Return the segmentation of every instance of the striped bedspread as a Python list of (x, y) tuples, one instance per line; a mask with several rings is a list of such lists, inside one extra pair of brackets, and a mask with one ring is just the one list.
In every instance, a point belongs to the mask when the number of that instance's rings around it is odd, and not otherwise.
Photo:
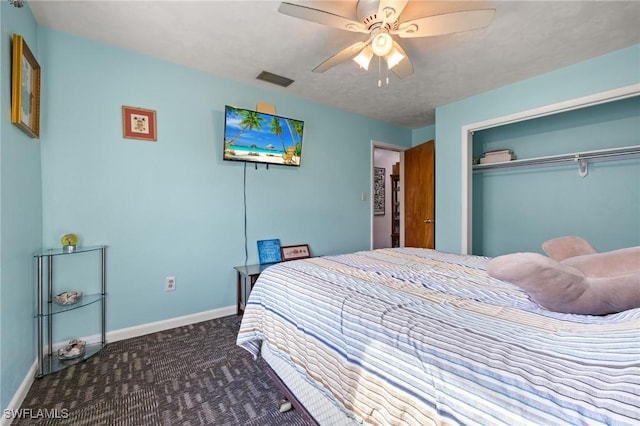
[(554, 313), (539, 307), (515, 286), (489, 277), (485, 271), (486, 257), (454, 255), (431, 250), (403, 248), (379, 250), (285, 262), (264, 270), (251, 293), (236, 342), (257, 356), (263, 339), (355, 419), (366, 424), (393, 425), (583, 425), (640, 425), (640, 309), (601, 317)]

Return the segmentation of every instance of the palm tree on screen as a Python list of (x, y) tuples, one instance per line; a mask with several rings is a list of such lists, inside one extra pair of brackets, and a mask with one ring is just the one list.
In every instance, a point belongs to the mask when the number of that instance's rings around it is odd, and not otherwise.
[(303, 132), (303, 122), (301, 121), (296, 120), (292, 120), (293, 124), (293, 131), (292, 135), (295, 134), (298, 138), (298, 139), (297, 143), (294, 139), (295, 147), (295, 155), (300, 157), (301, 153), (301, 143)]
[(248, 130), (260, 129), (264, 120), (258, 112), (245, 110), (239, 110), (235, 108), (230, 108), (229, 111), (230, 115), (235, 116), (240, 116), (241, 120), (239, 123), (242, 127), (240, 131), (231, 139), (225, 142), (226, 146), (232, 145), (242, 134)]
[[(295, 150), (294, 154), (299, 157), (301, 153), (301, 145), (300, 141), (302, 137), (303, 129), (303, 122), (298, 120), (290, 119), (284, 119), (290, 134), (293, 146), (295, 146)], [(300, 139), (296, 142), (296, 136)]]
[(286, 148), (282, 134), (283, 130), (281, 126), (280, 121), (278, 117), (273, 116), (270, 125), (270, 130), (271, 132), (279, 137), (281, 141), (283, 149), (283, 152), (286, 152)]

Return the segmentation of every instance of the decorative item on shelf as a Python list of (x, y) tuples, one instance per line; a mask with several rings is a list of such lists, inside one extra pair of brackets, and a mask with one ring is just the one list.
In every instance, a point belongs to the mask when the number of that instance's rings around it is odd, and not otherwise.
[(516, 159), (515, 154), (511, 150), (507, 149), (500, 150), (493, 151), (485, 152), (483, 156), (479, 160), (479, 164), (487, 164), (505, 162), (511, 161)]
[(71, 292), (63, 292), (58, 294), (55, 298), (55, 302), (60, 305), (70, 305), (79, 302), (82, 296), (82, 292), (78, 291), (73, 291)]
[(86, 342), (78, 339), (73, 339), (68, 342), (68, 344), (61, 348), (59, 348), (57, 353), (59, 359), (64, 360), (74, 359), (84, 355), (86, 346)]
[(259, 257), (259, 263), (263, 264), (281, 262), (282, 260), (280, 248), (280, 239), (271, 239), (269, 240), (261, 240), (257, 241), (257, 245)]
[(399, 175), (400, 173), (400, 162), (396, 162), (396, 163), (392, 165), (392, 174), (395, 175)]
[(61, 242), (63, 247), (63, 251), (70, 253), (74, 252), (77, 247), (79, 240), (78, 236), (75, 234), (69, 233), (71, 234), (66, 234), (61, 238)]
[(300, 244), (302, 245), (288, 246), (281, 246), (281, 256), (283, 261), (308, 258), (311, 257), (309, 246), (308, 244)]

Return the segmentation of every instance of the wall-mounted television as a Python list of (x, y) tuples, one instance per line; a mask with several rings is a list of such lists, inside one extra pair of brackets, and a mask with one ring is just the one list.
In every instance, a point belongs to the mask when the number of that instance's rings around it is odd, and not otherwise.
[(274, 164), (292, 166), (300, 166), (302, 153), (302, 145), (304, 122), (299, 120), (264, 113), (225, 105), (224, 144), (224, 160)]

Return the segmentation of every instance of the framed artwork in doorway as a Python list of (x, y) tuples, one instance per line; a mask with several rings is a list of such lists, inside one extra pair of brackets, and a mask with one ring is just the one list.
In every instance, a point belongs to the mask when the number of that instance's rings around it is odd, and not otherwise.
[(385, 215), (385, 168), (378, 167), (374, 167), (374, 184), (373, 203), (374, 215)]

